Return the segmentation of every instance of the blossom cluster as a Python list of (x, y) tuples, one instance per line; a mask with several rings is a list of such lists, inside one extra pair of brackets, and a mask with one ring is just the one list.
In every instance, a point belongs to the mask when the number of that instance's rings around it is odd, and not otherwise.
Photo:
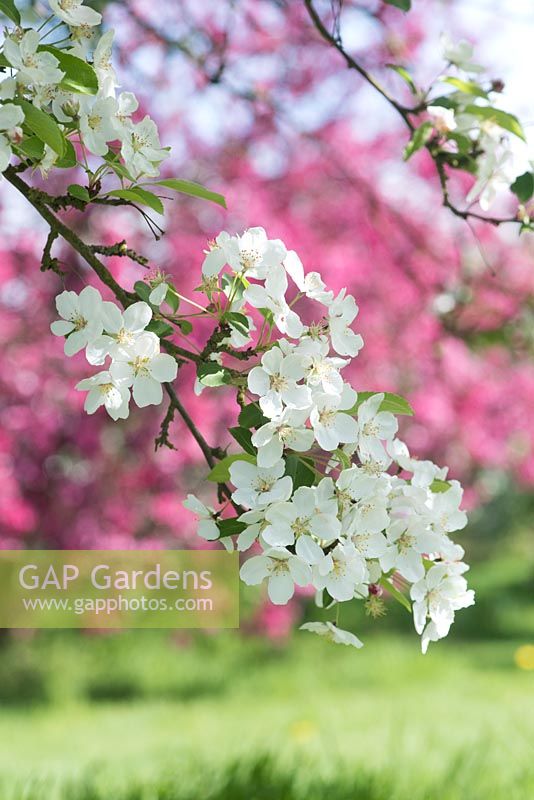
[[(240, 414), (241, 435), (235, 438), (246, 445), (242, 454), (227, 456), (212, 473), (215, 481), (226, 466), (232, 488), (231, 501), (239, 516), (230, 521), (191, 494), (184, 504), (200, 518), (198, 534), (208, 540), (220, 539), (226, 547), (241, 550), (260, 549), (241, 566), (241, 579), (250, 586), (266, 582), (270, 599), (276, 604), (287, 604), (298, 587), (313, 586), (319, 606), (328, 606), (357, 599), (377, 610), (383, 589), (408, 604), (402, 589), (409, 586), (416, 630), (422, 635), (422, 648), (447, 634), (456, 611), (475, 602), (464, 577), (463, 549), (449, 537), (468, 522), (461, 508), (462, 490), (457, 481), (446, 481), (447, 469), (411, 457), (405, 444), (396, 438), (398, 422), (390, 409), (412, 413), (405, 400), (382, 393), (357, 393), (342, 373), (363, 346), (363, 339), (350, 328), (359, 311), (355, 299), (343, 290), (334, 296), (317, 272), (305, 273), (299, 257), (279, 240), (269, 240), (263, 228), (252, 228), (239, 237), (222, 232), (205, 255), (203, 288), (211, 301), (220, 294), (227, 299), (221, 315), (241, 338), (240, 347), (249, 346), (259, 317), (263, 319), (255, 347), (260, 363), (236, 377), (229, 374), (220, 383), (236, 383), (251, 399)], [(331, 623), (309, 623), (305, 627), (337, 641), (360, 646), (361, 641)], [(226, 359), (223, 349), (211, 354), (224, 376)], [(214, 385), (212, 371), (206, 384)], [(303, 305), (302, 316), (294, 307)]]
[(474, 47), (467, 41), (453, 42), (445, 33), (441, 39), (443, 57), (447, 63), (447, 68), (435, 83), (454, 88), (447, 94), (440, 93), (428, 102), (426, 109), (429, 120), (416, 130), (408, 150), (409, 154), (419, 147), (427, 143), (436, 148), (451, 166), (459, 167), (473, 174), (476, 179), (465, 200), (469, 203), (478, 200), (481, 208), (487, 212), (502, 189), (515, 189), (514, 181), (518, 176), (518, 164), (509, 137), (510, 133), (524, 140), (524, 134), (518, 118), (493, 106), (492, 94), (500, 93), (504, 87), (499, 80), (489, 81), (485, 68), (473, 61)]
[(141, 301), (132, 304), (122, 313), (115, 303), (103, 300), (99, 290), (87, 285), (78, 295), (72, 291), (64, 291), (56, 297), (56, 308), (61, 319), (51, 323), (52, 333), (65, 338), (64, 351), (68, 357), (84, 350), (88, 363), (95, 366), (105, 365), (106, 360), (111, 359), (107, 368), (78, 383), (76, 389), (87, 392), (84, 406), (87, 413), (92, 414), (102, 405), (114, 420), (127, 418), (129, 414), (129, 403), (132, 395), (138, 407), (161, 404), (163, 397), (162, 383), (173, 381), (177, 374), (177, 363), (170, 355), (160, 352), (160, 339), (155, 333), (146, 330), (152, 319), (152, 310), (149, 304)]
[[(8, 74), (0, 84), (0, 169), (5, 170), (14, 151), (21, 158), (30, 159), (46, 177), (54, 165), (62, 168), (76, 166), (77, 156), (71, 145), (79, 146), (82, 152), (81, 165), (87, 168), (89, 154), (104, 159), (101, 169), (115, 172), (120, 178), (134, 183), (143, 177), (158, 176), (160, 163), (169, 156), (168, 149), (161, 147), (156, 125), (149, 115), (135, 123), (131, 116), (138, 110), (139, 104), (134, 94), (129, 92), (116, 93), (118, 85), (112, 62), (113, 29), (107, 31), (99, 38), (94, 31), (101, 21), (101, 15), (78, 0), (50, 0), (51, 16), (37, 29), (21, 27), (19, 14), (13, 7), (11, 18), (19, 24), (6, 31), (3, 46), (3, 60)], [(59, 39), (51, 42), (54, 33)]]

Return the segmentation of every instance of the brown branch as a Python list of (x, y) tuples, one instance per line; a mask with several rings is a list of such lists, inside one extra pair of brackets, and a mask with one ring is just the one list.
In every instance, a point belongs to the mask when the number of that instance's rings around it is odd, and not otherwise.
[(137, 253), (133, 249), (128, 248), (126, 240), (122, 240), (122, 241), (109, 246), (101, 245), (89, 245), (93, 253), (108, 256), (127, 257), (134, 261), (142, 266), (147, 266), (149, 263), (149, 259)]

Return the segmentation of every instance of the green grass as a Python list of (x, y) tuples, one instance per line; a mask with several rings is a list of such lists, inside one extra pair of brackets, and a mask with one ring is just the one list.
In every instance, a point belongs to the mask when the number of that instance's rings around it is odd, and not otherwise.
[(512, 657), (519, 641), (477, 642), (446, 641), (432, 646), (428, 657), (419, 655), (417, 638), (368, 636), (363, 651), (333, 646), (310, 635), (296, 634), (289, 648), (278, 648), (255, 639), (242, 640), (227, 634), (181, 641), (157, 632), (142, 631), (100, 636), (43, 633), (32, 641), (21, 639), (0, 650), (0, 797), (5, 800), (290, 800), (498, 800), (531, 800), (534, 796), (534, 673), (517, 670)]

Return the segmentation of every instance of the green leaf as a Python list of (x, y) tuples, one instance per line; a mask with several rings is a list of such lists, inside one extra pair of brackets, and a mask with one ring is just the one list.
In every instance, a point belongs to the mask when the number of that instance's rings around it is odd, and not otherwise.
[(434, 493), (443, 493), (447, 491), (452, 485), (447, 481), (439, 479), (434, 479), (430, 486), (431, 491)]
[(38, 50), (51, 53), (59, 62), (59, 67), (65, 74), (64, 78), (60, 82), (59, 86), (67, 91), (85, 94), (95, 95), (98, 90), (98, 80), (94, 69), (87, 63), (83, 60), (71, 54), (50, 45), (39, 45)]
[(465, 109), (465, 113), (474, 115), (482, 119), (493, 121), (499, 126), (525, 141), (526, 139), (522, 126), (516, 116), (502, 110), (486, 106), (469, 105)]
[(17, 25), (20, 25), (21, 21), (20, 14), (13, 1), (14, 0), (0, 0), (0, 12), (9, 18), (13, 22)]
[(32, 134), (24, 136), (23, 140), (15, 146), (16, 151), (22, 153), (24, 157), (27, 157), (38, 161), (44, 156), (44, 143), (37, 137)]
[(238, 421), (240, 426), (247, 429), (254, 428), (258, 428), (267, 423), (268, 419), (263, 414), (258, 405), (254, 403), (251, 403), (243, 408), (238, 417)]
[(182, 319), (178, 319), (180, 320), (176, 320), (176, 323), (184, 335), (188, 335), (192, 332), (193, 328), (192, 323), (188, 320)]
[(21, 106), (25, 116), (24, 123), (38, 138), (46, 144), (60, 156), (64, 155), (66, 147), (64, 136), (56, 121), (48, 114), (38, 108), (31, 103), (21, 98), (12, 101)]
[[(379, 410), (389, 412), (398, 415), (403, 415), (414, 416), (414, 411), (406, 399), (399, 395), (392, 393), (384, 392), (384, 397)], [(357, 403), (346, 413), (354, 414), (362, 403), (374, 395), (378, 394), (378, 392), (358, 392)]]
[(229, 323), (239, 332), (244, 335), (249, 335), (249, 321), (245, 315), (237, 312), (228, 312), (224, 314), (223, 320)]
[(173, 334), (173, 327), (169, 324), (161, 320), (153, 320), (146, 326), (145, 330), (151, 332), (155, 333), (158, 337), (163, 338)]
[(72, 168), (76, 166), (77, 162), (76, 152), (72, 143), (70, 140), (65, 138), (64, 142), (65, 144), (65, 151), (63, 156), (56, 161), (55, 166), (56, 167), (64, 169)]
[(315, 482), (316, 475), (313, 466), (313, 460), (308, 458), (291, 454), (286, 459), (286, 466), (285, 475), (289, 475), (292, 479), (294, 489), (304, 486), (312, 486)]
[(406, 12), (411, 9), (411, 0), (384, 0), (387, 4), (393, 6), (402, 10)]
[(528, 202), (532, 197), (534, 193), (534, 174), (531, 172), (525, 172), (514, 181), (510, 187), (511, 191), (515, 194), (522, 203)]
[(380, 585), (398, 602), (410, 613), (412, 612), (411, 604), (408, 598), (397, 589), (395, 587), (385, 576), (382, 576), (379, 581)]
[(246, 428), (238, 426), (240, 427), (235, 427), (229, 428), (229, 432), (246, 453), (255, 457), (256, 455), (256, 450), (251, 441), (252, 436), (251, 431)]
[(433, 127), (432, 123), (430, 121), (426, 121), (414, 131), (410, 140), (404, 149), (403, 158), (406, 161), (416, 152), (424, 147), (432, 135)]
[(245, 453), (241, 453), (227, 456), (217, 463), (210, 472), (207, 477), (207, 480), (217, 483), (224, 483), (230, 480), (230, 474), (229, 469), (232, 464), (237, 461), (245, 461), (249, 463), (256, 463), (256, 458)]
[(153, 183), (153, 185), (158, 185), (166, 187), (187, 195), (211, 201), (225, 208), (227, 208), (225, 198), (221, 195), (209, 190), (205, 187), (197, 183), (185, 180), (177, 179), (164, 179)]
[(150, 288), (146, 282), (142, 281), (136, 281), (133, 286), (135, 292), (141, 300), (148, 303), (149, 301), (148, 299), (151, 292)]
[(237, 518), (218, 519), (216, 523), (219, 529), (221, 538), (241, 533), (247, 526)]
[(87, 188), (76, 184), (70, 184), (67, 189), (68, 194), (76, 198), (85, 202), (89, 203), (91, 199)]
[(488, 95), (478, 84), (472, 81), (467, 81), (454, 77), (447, 77), (442, 80), (442, 82), (453, 86), (463, 93), (487, 99)]
[(179, 307), (180, 303), (180, 299), (177, 293), (175, 288), (170, 284), (165, 298), (165, 302), (167, 303), (174, 313), (176, 313)]
[(417, 87), (413, 79), (409, 73), (405, 68), (400, 65), (396, 65), (390, 63), (385, 66), (395, 71), (405, 82), (409, 87), (413, 95), (417, 95), (418, 92)]
[(107, 196), (114, 196), (131, 202), (149, 207), (159, 214), (164, 214), (164, 207), (162, 201), (153, 193), (139, 187), (129, 189), (119, 189), (113, 190), (107, 193)]
[(349, 469), (352, 465), (350, 458), (347, 455), (340, 447), (333, 452), (333, 456), (337, 458), (342, 465), (343, 469)]
[(215, 387), (231, 383), (231, 375), (226, 369), (215, 362), (208, 362), (197, 365), (197, 377), (202, 384), (209, 387)]

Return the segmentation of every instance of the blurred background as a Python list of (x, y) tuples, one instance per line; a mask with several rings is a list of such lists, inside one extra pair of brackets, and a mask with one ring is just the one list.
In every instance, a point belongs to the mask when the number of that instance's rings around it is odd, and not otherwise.
[[(348, 286), (361, 307), (356, 327), (366, 341), (349, 377), (358, 389), (398, 391), (411, 401), (417, 416), (403, 423), (402, 435), (416, 455), (447, 464), (464, 485), (471, 523), (461, 536), (478, 605), (460, 613), (449, 637), (422, 658), (410, 617), (400, 608), (373, 622), (360, 611), (344, 612), (342, 623), (366, 640), (362, 652), (332, 646), (293, 629), (308, 616), (306, 596), (282, 608), (269, 605), (258, 591), (243, 591), (241, 631), (232, 634), (134, 631), (117, 634), (12, 631), (0, 636), (0, 786), (5, 800), (180, 800), (198, 798), (339, 798), (368, 800), (530, 798), (534, 797), (534, 547), (533, 543), (534, 481), (534, 246), (532, 237), (454, 219), (443, 207), (433, 168), (423, 152), (402, 164), (403, 133), (393, 112), (317, 38), (300, 0), (115, 0), (88, 4), (103, 10), (105, 27), (116, 30), (116, 55), (123, 90), (133, 89), (173, 150), (164, 174), (196, 180), (227, 196), (228, 211), (186, 197), (168, 205), (165, 237), (156, 242), (128, 208), (66, 217), (90, 243), (112, 244), (123, 239), (171, 276), (182, 294), (193, 295), (207, 242), (223, 228), (233, 233), (257, 224), (299, 252), (307, 269), (319, 269), (332, 289)], [(179, 504), (189, 490), (211, 500), (197, 446), (178, 420), (169, 431), (177, 450), (153, 450), (164, 409), (143, 409), (117, 425), (103, 413), (88, 418), (73, 385), (88, 372), (82, 355), (66, 361), (60, 341), (49, 334), (56, 293), (95, 282), (87, 269), (68, 248), (56, 251), (65, 277), (38, 271), (47, 230), (12, 188), (0, 186), (0, 548), (150, 548), (199, 546), (190, 516)], [(416, 0), (408, 16), (377, 0), (318, 5), (324, 15), (337, 14), (345, 46), (405, 102), (405, 84), (384, 64), (401, 63), (425, 86), (441, 69), (439, 37), (443, 31), (476, 44), (476, 59), (506, 83), (501, 107), (519, 114), (530, 134), (534, 123), (530, 60), (534, 15), (530, 0)], [(210, 443), (224, 445), (238, 406), (216, 389), (193, 398), (186, 370), (181, 370), (180, 396)], [(111, 258), (112, 273), (127, 289), (144, 276), (142, 266)], [(469, 183), (460, 180), (454, 190), (460, 201)], [(502, 211), (513, 208), (513, 198), (502, 198)]]

